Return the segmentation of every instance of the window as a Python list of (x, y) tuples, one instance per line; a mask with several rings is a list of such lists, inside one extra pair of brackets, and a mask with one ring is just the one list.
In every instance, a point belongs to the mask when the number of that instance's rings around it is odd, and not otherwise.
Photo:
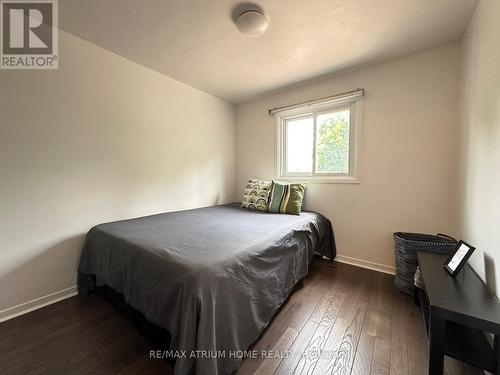
[(353, 97), (343, 98), (326, 102), (315, 102), (306, 106), (280, 111), (276, 115), (278, 127), (278, 147), (277, 164), (278, 178), (306, 180), (321, 182), (359, 182), (358, 148), (360, 128), (360, 94)]

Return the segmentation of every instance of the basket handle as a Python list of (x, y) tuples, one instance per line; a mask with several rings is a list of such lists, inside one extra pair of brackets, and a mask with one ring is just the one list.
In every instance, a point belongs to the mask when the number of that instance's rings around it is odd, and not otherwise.
[(437, 236), (440, 237), (445, 238), (451, 240), (455, 242), (457, 242), (459, 241), (454, 238), (454, 237), (441, 233), (437, 233)]

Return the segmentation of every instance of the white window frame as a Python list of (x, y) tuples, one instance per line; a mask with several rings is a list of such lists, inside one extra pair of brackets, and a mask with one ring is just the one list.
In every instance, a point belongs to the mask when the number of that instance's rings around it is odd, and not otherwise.
[[(335, 100), (330, 100), (323, 102), (317, 102), (300, 107), (295, 107), (291, 109), (280, 111), (275, 114), (276, 120), (277, 136), (276, 159), (276, 169), (275, 174), (276, 178), (287, 181), (294, 180), (315, 183), (361, 183), (361, 149), (362, 117), (362, 96), (355, 97), (342, 98)], [(316, 119), (318, 115), (344, 109), (350, 108), (349, 161), (349, 171), (347, 174), (341, 173), (327, 173), (315, 172), (316, 168), (316, 138), (317, 128)], [(313, 153), (313, 168), (311, 173), (304, 173), (298, 172), (290, 173), (286, 173), (286, 120), (301, 118), (302, 117), (313, 117), (314, 124)]]

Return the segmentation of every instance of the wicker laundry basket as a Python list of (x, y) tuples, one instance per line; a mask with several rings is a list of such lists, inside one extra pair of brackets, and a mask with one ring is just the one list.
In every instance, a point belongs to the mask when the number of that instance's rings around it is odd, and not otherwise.
[(454, 238), (441, 234), (434, 235), (415, 233), (394, 232), (395, 250), (395, 261), (396, 265), (395, 284), (398, 289), (404, 293), (413, 294), (414, 290), (414, 279), (416, 268), (416, 262), (417, 252), (420, 251), (445, 254), (449, 254), (455, 247), (457, 242)]

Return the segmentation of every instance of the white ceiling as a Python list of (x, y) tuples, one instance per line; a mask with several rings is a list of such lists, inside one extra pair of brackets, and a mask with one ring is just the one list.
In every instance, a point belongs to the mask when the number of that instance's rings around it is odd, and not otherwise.
[(460, 39), (478, 0), (260, 0), (256, 2), (264, 11), (270, 22), (269, 30), (262, 36), (254, 38), (244, 36), (238, 32), (231, 18), (242, 9), (234, 7), (240, 2), (227, 0), (59, 0), (60, 27), (73, 34), (164, 74), (233, 103), (240, 102), (258, 94), (356, 66), (378, 62)]

